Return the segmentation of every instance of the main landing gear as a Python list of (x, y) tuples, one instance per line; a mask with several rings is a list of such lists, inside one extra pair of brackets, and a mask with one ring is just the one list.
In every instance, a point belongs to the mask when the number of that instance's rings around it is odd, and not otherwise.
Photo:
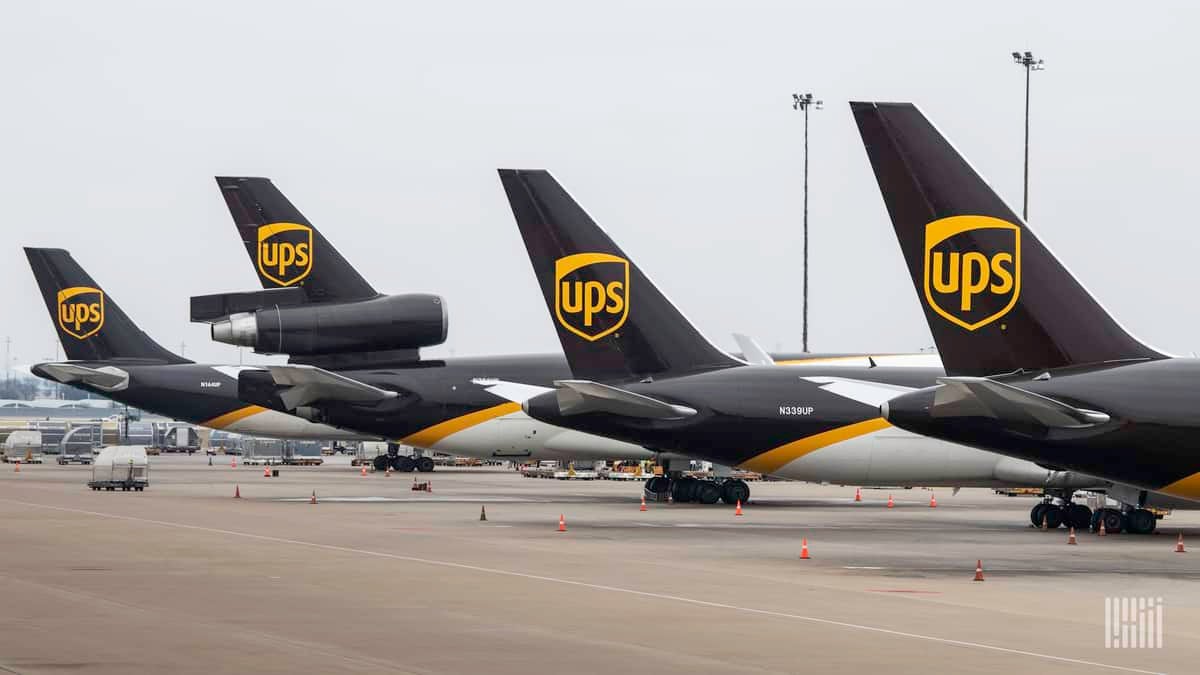
[(653, 500), (665, 499), (668, 494), (674, 502), (685, 503), (693, 502), (704, 504), (715, 504), (722, 501), (731, 506), (739, 501), (746, 503), (749, 499), (751, 489), (745, 481), (738, 479), (700, 479), (689, 477), (672, 478), (665, 476), (654, 476), (646, 481), (644, 488), (647, 497)]
[(435, 465), (431, 457), (414, 455), (408, 456), (399, 454), (399, 445), (388, 443), (387, 455), (377, 455), (373, 461), (373, 466), (376, 471), (386, 471), (389, 467), (395, 472), (432, 472)]
[(1030, 519), (1033, 525), (1040, 528), (1044, 525), (1049, 529), (1056, 529), (1060, 527), (1073, 527), (1078, 530), (1086, 529), (1097, 533), (1103, 523), (1106, 534), (1118, 534), (1123, 531), (1132, 534), (1151, 534), (1156, 529), (1157, 517), (1152, 511), (1124, 504), (1121, 509), (1104, 507), (1093, 511), (1084, 505), (1072, 503), (1068, 495), (1065, 500), (1062, 496), (1056, 498), (1051, 496), (1031, 508)]
[(1073, 527), (1080, 530), (1088, 528), (1093, 516), (1091, 509), (1081, 504), (1068, 503), (1060, 505), (1052, 502), (1041, 502), (1033, 507), (1030, 514), (1030, 520), (1037, 527), (1041, 527), (1044, 523), (1048, 529), (1055, 529), (1059, 527)]

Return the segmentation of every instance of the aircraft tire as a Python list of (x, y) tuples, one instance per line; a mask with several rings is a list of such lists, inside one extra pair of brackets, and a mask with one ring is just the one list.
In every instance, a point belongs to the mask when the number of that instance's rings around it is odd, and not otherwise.
[(736, 504), (739, 500), (744, 504), (749, 501), (750, 493), (750, 487), (746, 482), (738, 479), (731, 479), (724, 482), (721, 487), (722, 488), (721, 495), (723, 501), (727, 504), (732, 505)]
[(1065, 510), (1064, 525), (1080, 530), (1085, 530), (1089, 528), (1092, 520), (1092, 511), (1087, 506), (1080, 504), (1070, 504)]
[(706, 480), (698, 481), (694, 492), (696, 501), (702, 504), (710, 505), (718, 503), (721, 500), (722, 494), (721, 486), (712, 481)]
[(1042, 523), (1044, 510), (1050, 505), (1043, 502), (1040, 502), (1031, 508), (1030, 517), (1031, 523), (1036, 527), (1041, 527)]
[(653, 500), (657, 499), (659, 495), (667, 493), (671, 491), (671, 487), (669, 478), (662, 476), (653, 476), (644, 483), (644, 493)]
[(696, 479), (686, 477), (672, 482), (672, 497), (675, 502), (682, 503), (690, 502), (694, 499)]
[(416, 464), (411, 457), (405, 456), (398, 456), (392, 459), (392, 467), (394, 471), (401, 472), (413, 472), (416, 468)]
[(1047, 528), (1051, 530), (1056, 529), (1063, 525), (1065, 514), (1064, 509), (1060, 507), (1052, 505), (1046, 505), (1047, 507), (1043, 510), (1042, 515)]
[(416, 471), (425, 473), (434, 471), (435, 465), (431, 457), (421, 456), (423, 457), (414, 458)]
[(1132, 534), (1151, 534), (1156, 528), (1157, 520), (1153, 512), (1143, 509), (1136, 509), (1128, 514), (1125, 519), (1127, 530)]
[(1119, 534), (1125, 526), (1125, 518), (1118, 510), (1107, 508), (1103, 508), (1094, 512), (1093, 517), (1093, 531), (1099, 531), (1100, 521), (1104, 521), (1105, 529), (1107, 534)]
[(383, 472), (389, 467), (389, 458), (385, 455), (377, 455), (373, 460), (372, 464), (375, 471)]

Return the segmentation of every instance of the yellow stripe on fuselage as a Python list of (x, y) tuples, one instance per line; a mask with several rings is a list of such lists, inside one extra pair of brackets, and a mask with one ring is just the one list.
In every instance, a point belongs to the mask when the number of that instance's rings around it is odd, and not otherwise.
[(254, 405), (250, 405), (235, 410), (212, 419), (201, 423), (202, 426), (219, 429), (223, 429), (247, 417), (267, 411), (264, 407)]
[(803, 438), (778, 447), (756, 456), (742, 463), (738, 467), (761, 473), (772, 473), (789, 463), (821, 448), (889, 427), (889, 423), (882, 418), (874, 418), (834, 429)]
[(1196, 473), (1163, 487), (1160, 491), (1170, 495), (1191, 499), (1200, 499), (1200, 473)]
[(521, 405), (512, 401), (489, 408), (477, 411), (451, 419), (423, 429), (402, 439), (400, 443), (430, 450), (434, 444), (448, 436), (455, 433), (501, 416), (520, 411)]

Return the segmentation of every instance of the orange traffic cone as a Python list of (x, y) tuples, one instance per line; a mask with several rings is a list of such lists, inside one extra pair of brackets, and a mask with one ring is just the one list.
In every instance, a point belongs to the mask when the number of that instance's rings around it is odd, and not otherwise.
[(742, 506), (740, 498), (736, 503), (735, 516), (743, 516)]
[(426, 481), (426, 492), (431, 493), (432, 493), (432, 481)]
[(389, 464), (385, 470), (385, 477), (390, 477), (392, 474), (392, 470), (390, 465)]
[(269, 467), (270, 466), (264, 466), (264, 471), (263, 476), (268, 478), (271, 477), (271, 473)]
[(931, 492), (931, 496), (929, 506), (931, 508), (935, 508), (937, 507), (937, 503), (935, 494)]
[(484, 505), (481, 505), (481, 512), (479, 520), (482, 522), (486, 522), (487, 521), (486, 510)]
[(806, 538), (802, 538), (802, 547), (799, 558), (802, 560), (806, 560), (810, 559), (809, 551), (807, 546), (807, 542)]
[(16, 473), (20, 473), (20, 462), (18, 459), (15, 464), (14, 472)]
[(855, 502), (861, 502), (862, 500), (861, 492), (861, 488), (856, 488), (856, 491), (854, 499)]
[(313, 490), (312, 495), (310, 499), (310, 504), (316, 504), (318, 503), (316, 493), (315, 495), (315, 490)]
[(894, 508), (894, 501), (893, 497), (890, 493), (888, 499), (886, 506), (888, 508)]
[(237, 463), (236, 456), (232, 456), (234, 457), (231, 457), (231, 468), (237, 469)]
[(1177, 540), (1176, 546), (1173, 552), (1180, 553), (1186, 553), (1184, 545), (1182, 533), (1180, 533)]
[(240, 491), (240, 485), (235, 485), (235, 491), (234, 498), (241, 498)]
[(1069, 534), (1067, 542), (1068, 545), (1077, 545), (1076, 533), (1073, 525), (1069, 530)]
[(977, 566), (975, 572), (974, 581), (981, 582), (985, 580), (984, 578), (981, 560), (977, 560)]
[(648, 511), (645, 499), (645, 495), (643, 494), (641, 498), (640, 511), (644, 512)]
[(1048, 524), (1047, 517), (1044, 515), (1042, 520), (1041, 529), (1045, 531), (1046, 530), (1048, 530)]
[(367, 477), (367, 468), (365, 464), (361, 466), (361, 468), (360, 475), (365, 477), (366, 475)]
[(560, 518), (557, 531), (560, 532), (565, 532), (567, 531), (564, 514), (560, 514)]
[(1098, 536), (1106, 536), (1107, 532), (1106, 531), (1105, 523), (1103, 518), (1101, 518), (1098, 532)]

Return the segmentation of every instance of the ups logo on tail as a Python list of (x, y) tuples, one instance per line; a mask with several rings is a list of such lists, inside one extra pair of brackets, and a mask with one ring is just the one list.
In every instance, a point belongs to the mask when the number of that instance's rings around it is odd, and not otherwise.
[(624, 324), (628, 315), (629, 295), (629, 262), (622, 258), (604, 253), (581, 253), (558, 259), (555, 263), (555, 314), (559, 323), (573, 333), (589, 341), (595, 341), (616, 331)]
[(1015, 224), (992, 217), (971, 215), (945, 218), (927, 224), (925, 230), (924, 257), (924, 295), (931, 308), (947, 320), (969, 331), (973, 331), (1003, 317), (1016, 305), (1021, 285), (1021, 255), (1020, 228)]
[(310, 226), (293, 223), (273, 223), (258, 227), (257, 266), (262, 276), (280, 286), (291, 286), (303, 280), (311, 271), (313, 259), (313, 234)]
[(105, 317), (103, 292), (99, 289), (90, 287), (72, 287), (61, 290), (57, 293), (57, 313), (58, 323), (62, 331), (76, 339), (83, 340), (97, 333), (103, 326)]

